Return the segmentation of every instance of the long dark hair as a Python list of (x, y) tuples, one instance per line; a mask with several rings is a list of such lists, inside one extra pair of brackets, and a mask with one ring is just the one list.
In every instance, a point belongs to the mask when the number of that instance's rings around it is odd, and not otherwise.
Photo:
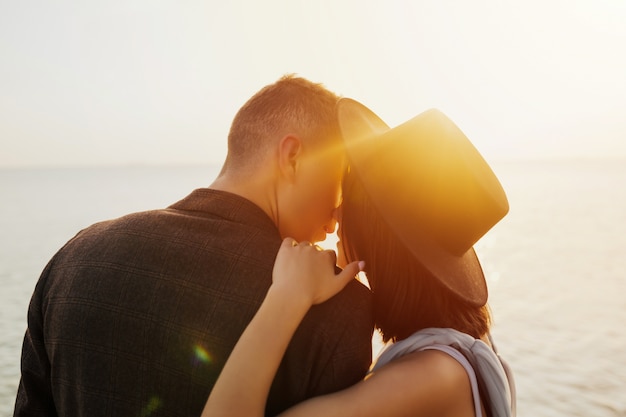
[(487, 306), (474, 307), (461, 300), (439, 282), (401, 243), (370, 200), (364, 187), (355, 172), (348, 172), (344, 178), (343, 189), (342, 219), (339, 233), (347, 261), (362, 260), (366, 262), (366, 275), (373, 293), (374, 303), (374, 314), (376, 326), (381, 332), (385, 342), (400, 340), (423, 328), (434, 327), (452, 328), (479, 338), (488, 331), (490, 324), (490, 314)]

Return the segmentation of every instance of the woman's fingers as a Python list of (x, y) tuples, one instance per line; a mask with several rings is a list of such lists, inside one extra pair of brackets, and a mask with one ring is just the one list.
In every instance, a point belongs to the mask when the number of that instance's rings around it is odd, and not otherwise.
[(340, 281), (345, 282), (344, 286), (360, 272), (364, 270), (365, 263), (362, 261), (355, 261), (345, 266), (345, 268), (336, 276)]
[(333, 250), (325, 250), (318, 246), (306, 241), (298, 242), (291, 238), (285, 238), (281, 246), (274, 266), (273, 279), (275, 284), (287, 288), (294, 296), (301, 295), (309, 300), (311, 304), (317, 304), (327, 300), (340, 291), (359, 271), (359, 262), (350, 263), (339, 275), (335, 274), (336, 254)]

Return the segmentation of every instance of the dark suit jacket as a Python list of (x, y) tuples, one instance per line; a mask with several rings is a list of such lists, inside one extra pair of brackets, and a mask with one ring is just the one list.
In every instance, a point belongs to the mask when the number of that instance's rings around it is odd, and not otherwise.
[[(273, 222), (258, 206), (236, 195), (208, 189), (199, 189), (167, 209), (132, 214), (93, 225), (79, 233), (54, 256), (41, 275), (30, 304), (22, 355), (22, 373), (15, 408), (15, 416), (196, 416), (200, 414), (209, 393), (232, 348), (260, 305), (270, 284), (273, 264), (281, 239)], [(370, 364), (373, 323), (370, 292), (355, 280), (342, 292), (328, 301), (311, 309), (292, 340), (272, 388), (267, 408), (268, 414), (274, 414), (304, 399), (344, 388), (361, 380)]]

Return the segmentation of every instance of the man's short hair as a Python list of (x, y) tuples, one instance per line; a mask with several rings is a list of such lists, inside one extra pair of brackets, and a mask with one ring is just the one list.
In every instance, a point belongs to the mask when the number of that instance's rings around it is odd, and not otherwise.
[(339, 97), (321, 84), (312, 82), (306, 79), (289, 74), (282, 77), (274, 83), (266, 86), (249, 99), (240, 109), (233, 120), (228, 137), (228, 152), (225, 168), (243, 169), (255, 166), (266, 154), (279, 139), (288, 134), (295, 134), (304, 141), (340, 137), (335, 107)]

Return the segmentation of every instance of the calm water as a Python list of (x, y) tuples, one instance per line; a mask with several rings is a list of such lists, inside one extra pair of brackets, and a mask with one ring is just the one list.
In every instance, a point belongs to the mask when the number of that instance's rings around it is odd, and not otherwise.
[[(556, 162), (498, 162), (493, 165), (509, 196), (512, 212), (475, 246), (489, 281), (490, 301), (495, 321), (493, 332), (499, 349), (515, 370), (518, 395), (518, 416), (626, 416), (626, 336), (621, 327), (626, 321), (626, 258), (622, 252), (626, 246), (626, 161)], [(15, 391), (19, 378), (19, 358), (29, 298), (40, 272), (54, 252), (80, 229), (94, 222), (134, 211), (163, 207), (185, 196), (190, 190), (209, 184), (217, 171), (212, 167), (156, 168), (125, 168), (104, 168), (20, 170), (0, 170), (0, 286), (0, 416), (12, 416)]]

